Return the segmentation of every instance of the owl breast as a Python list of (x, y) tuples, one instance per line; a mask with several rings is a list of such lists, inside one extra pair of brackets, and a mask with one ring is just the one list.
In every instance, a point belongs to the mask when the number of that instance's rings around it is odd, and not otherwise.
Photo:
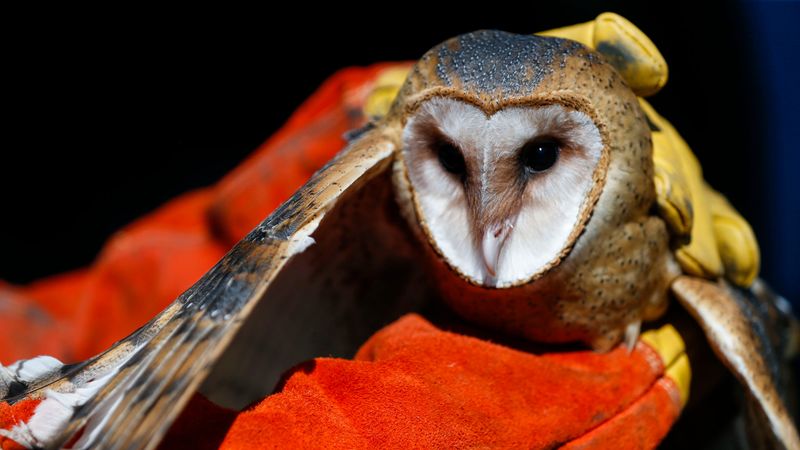
[(463, 317), (474, 322), (535, 341), (556, 343), (581, 341), (600, 351), (605, 351), (620, 342), (629, 325), (658, 318), (667, 306), (668, 283), (677, 275), (677, 269), (669, 249), (667, 231), (663, 222), (654, 216), (627, 223), (610, 233), (604, 244), (577, 249), (574, 258), (570, 257), (546, 276), (526, 285), (503, 289), (488, 289), (466, 282), (455, 274), (433, 254), (429, 255), (428, 262), (436, 274), (437, 285), (444, 301)]

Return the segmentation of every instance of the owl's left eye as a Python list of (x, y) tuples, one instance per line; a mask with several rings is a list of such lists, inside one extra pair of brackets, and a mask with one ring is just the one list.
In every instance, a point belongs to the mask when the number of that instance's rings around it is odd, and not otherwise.
[(453, 144), (447, 141), (440, 141), (435, 145), (438, 158), (441, 165), (450, 173), (463, 177), (466, 171), (466, 165), (461, 151)]
[(558, 159), (560, 148), (559, 144), (554, 141), (546, 140), (544, 141), (537, 141), (529, 142), (521, 148), (520, 155), (522, 163), (529, 172), (541, 172), (546, 170), (553, 166)]

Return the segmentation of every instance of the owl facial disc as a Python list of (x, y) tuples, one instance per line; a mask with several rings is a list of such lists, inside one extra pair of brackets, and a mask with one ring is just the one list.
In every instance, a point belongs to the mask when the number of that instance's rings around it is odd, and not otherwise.
[(448, 97), (434, 97), (421, 103), (408, 120), (403, 131), (403, 154), (416, 210), (422, 229), (435, 249), (452, 268), (474, 283), (490, 287), (507, 287), (527, 282), (548, 270), (572, 245), (585, 221), (589, 194), (594, 184), (594, 174), (604, 150), (600, 130), (586, 113), (556, 103), (508, 106), (490, 114), (474, 104)]

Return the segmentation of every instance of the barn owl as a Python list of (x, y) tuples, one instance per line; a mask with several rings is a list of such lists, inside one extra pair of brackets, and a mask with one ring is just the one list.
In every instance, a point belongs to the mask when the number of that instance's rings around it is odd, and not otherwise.
[[(101, 355), (78, 365), (65, 366), (45, 356), (26, 362), (28, 370), (7, 376), (0, 394), (7, 399), (42, 397), (41, 414), (48, 420), (26, 436), (31, 446), (58, 447), (80, 433), (75, 448), (153, 448), (193, 392), (200, 388), (212, 399), (229, 406), (242, 406), (270, 391), (277, 373), (300, 360), (322, 354), (347, 355), (387, 318), (441, 299), (470, 322), (536, 341), (585, 343), (600, 352), (636, 339), (641, 324), (661, 317), (673, 293), (701, 324), (714, 348), (759, 403), (777, 439), (792, 449), (798, 446), (797, 434), (781, 401), (732, 285), (718, 273), (704, 279), (689, 269), (692, 255), (675, 251), (685, 223), (669, 214), (659, 196), (653, 149), (654, 119), (638, 97), (664, 83), (663, 76), (643, 80), (625, 42), (603, 41), (593, 49), (575, 34), (563, 33), (572, 39), (481, 30), (453, 38), (431, 49), (415, 64), (387, 112), (353, 135), (349, 144), (286, 202), (263, 221), (198, 282), (142, 328)], [(292, 354), (271, 342), (291, 341)]]

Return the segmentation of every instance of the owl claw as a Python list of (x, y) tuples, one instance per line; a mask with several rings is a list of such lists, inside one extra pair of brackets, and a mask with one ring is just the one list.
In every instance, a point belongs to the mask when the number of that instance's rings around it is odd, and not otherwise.
[(641, 320), (637, 320), (628, 324), (625, 330), (624, 341), (626, 346), (629, 353), (632, 351), (635, 346), (639, 336), (641, 327)]

